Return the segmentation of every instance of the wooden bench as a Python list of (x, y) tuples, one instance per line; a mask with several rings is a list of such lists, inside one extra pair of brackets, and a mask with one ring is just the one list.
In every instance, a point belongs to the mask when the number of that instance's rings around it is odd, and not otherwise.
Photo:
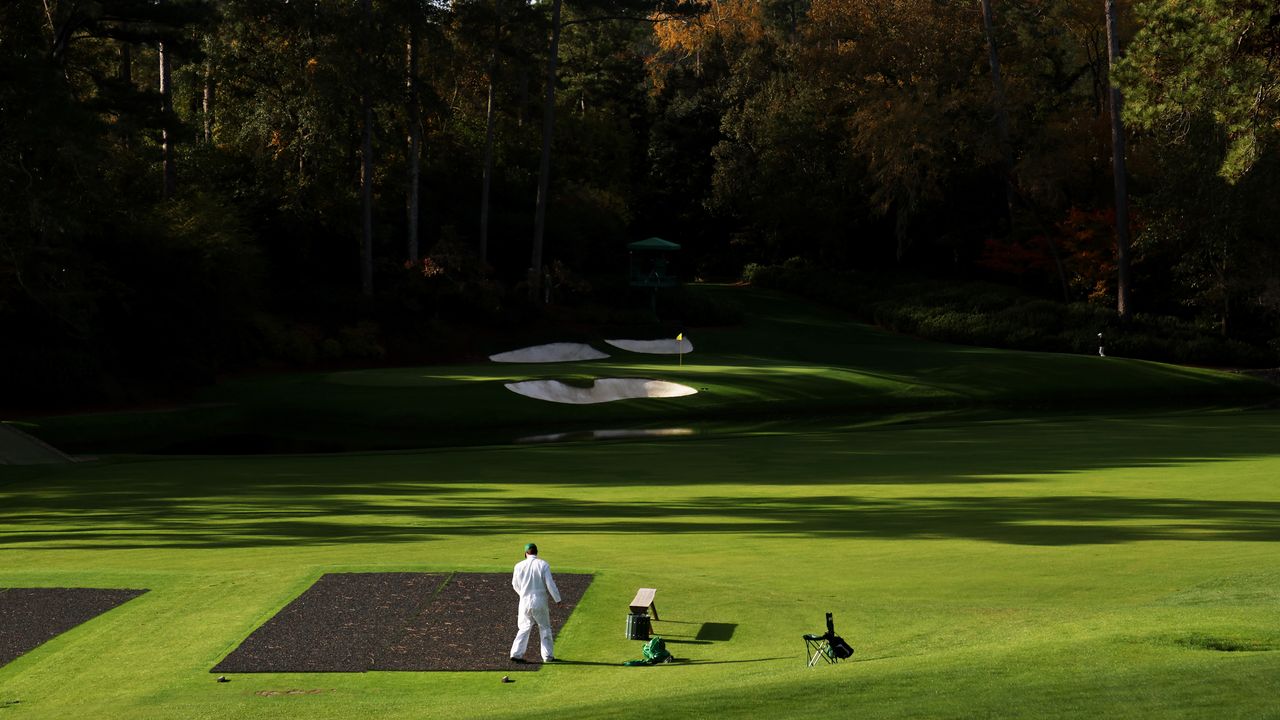
[(654, 620), (658, 620), (659, 618), (654, 599), (657, 590), (653, 588), (640, 588), (630, 603), (630, 611), (634, 614), (646, 613), (652, 610), (652, 616)]

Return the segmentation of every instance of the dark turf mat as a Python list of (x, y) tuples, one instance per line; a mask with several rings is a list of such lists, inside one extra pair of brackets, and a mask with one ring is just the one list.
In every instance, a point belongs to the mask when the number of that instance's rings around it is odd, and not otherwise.
[(360, 672), (370, 669), (373, 656), (386, 645), (390, 636), (400, 633), (409, 620), (422, 612), (447, 575), (441, 574), (411, 573), (337, 573), (324, 575), (301, 595), (249, 636), (240, 646), (213, 668), (213, 672)]
[[(541, 666), (538, 629), (533, 629), (525, 656), (532, 664), (523, 665), (511, 663), (508, 658), (512, 642), (517, 632), (518, 596), (512, 591), (510, 575), (493, 573), (456, 573), (427, 609), (410, 623), (400, 638), (375, 657), (373, 670), (533, 670)], [(587, 574), (553, 574), (562, 599), (561, 605), (551, 604), (551, 620), (556, 636), (584, 594), (594, 576)]]
[[(511, 588), (509, 573), (458, 573), (453, 575), (413, 573), (350, 573), (326, 575), (246, 639), (244, 643), (213, 668), (213, 672), (360, 672), (374, 670), (534, 670), (541, 662), (524, 665), (509, 663), (508, 654), (517, 629), (518, 598)], [(563, 603), (551, 607), (552, 624), (557, 633), (590, 584), (592, 575), (555, 575)], [(536, 628), (525, 657), (540, 661)]]
[(64, 632), (128, 601), (146, 592), (146, 590), (75, 588), (0, 588), (0, 667)]

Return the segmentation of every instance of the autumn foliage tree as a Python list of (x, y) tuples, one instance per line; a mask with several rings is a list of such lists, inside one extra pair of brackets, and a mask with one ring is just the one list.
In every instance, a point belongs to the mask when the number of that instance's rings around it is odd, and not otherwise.
[(551, 2), (378, 0), (49, 1), (0, 4), (0, 336), (15, 338), (0, 377), (33, 379), (5, 397), (51, 388), (70, 397), (130, 398), (146, 386), (169, 387), (207, 380), (227, 368), (364, 360), (381, 352), (406, 361), (434, 356), (449, 323), (510, 322), (542, 312), (530, 304), (530, 265), (554, 268), (551, 303), (619, 299), (627, 241), (656, 235), (680, 242), (688, 278), (728, 279), (750, 263), (925, 274), (940, 281), (999, 278), (1048, 299), (1117, 307), (1114, 247), (1104, 232), (1114, 202), (1109, 91), (1124, 93), (1129, 190), (1141, 223), (1133, 236), (1133, 314), (1163, 312), (1263, 346), (1280, 336), (1280, 257), (1271, 209), (1280, 193), (1280, 16), (1271, 0), (1116, 1), (1126, 59), (1111, 73), (1104, 3), (1081, 0), (564, 0), (556, 23)]

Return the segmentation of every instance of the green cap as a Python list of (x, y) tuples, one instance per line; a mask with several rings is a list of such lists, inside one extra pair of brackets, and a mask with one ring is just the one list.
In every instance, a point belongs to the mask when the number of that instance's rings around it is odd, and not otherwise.
[(537, 548), (536, 544), (532, 543), (527, 543), (524, 547), (524, 552), (528, 553), (537, 554)]

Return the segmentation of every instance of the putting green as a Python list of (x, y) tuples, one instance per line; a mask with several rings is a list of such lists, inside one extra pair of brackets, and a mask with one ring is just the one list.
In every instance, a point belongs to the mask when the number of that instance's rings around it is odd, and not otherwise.
[[(151, 592), (0, 667), (0, 707), (23, 717), (235, 718), (466, 717), (523, 718), (542, 713), (566, 717), (811, 717), (815, 709), (860, 717), (1273, 717), (1280, 688), (1280, 454), (1280, 411), (1021, 418), (1011, 416), (848, 429), (836, 426), (610, 443), (452, 449), (388, 454), (206, 458), (120, 458), (70, 465), (0, 469), (0, 586), (149, 587)], [(573, 662), (499, 683), (501, 672), (238, 675), (219, 685), (208, 670), (322, 573), (358, 571), (507, 571), (531, 539), (558, 572), (596, 572), (596, 579), (557, 641), (557, 654)], [(654, 624), (683, 664), (623, 669), (640, 645), (622, 639), (626, 603), (640, 586), (658, 588), (662, 620)], [(805, 669), (801, 634), (820, 631), (827, 611), (857, 652), (855, 662)], [(734, 631), (698, 639), (706, 624)]]
[[(1280, 389), (1241, 375), (1119, 358), (1007, 351), (924, 342), (883, 332), (815, 306), (751, 288), (707, 286), (696, 289), (744, 307), (747, 319), (741, 326), (691, 330), (686, 339), (697, 343), (698, 352), (682, 358), (623, 353), (595, 361), (512, 365), (483, 361), (468, 365), (398, 368), (246, 378), (208, 389), (193, 405), (155, 411), (30, 418), (23, 428), (63, 451), (79, 453), (205, 453), (334, 452), (505, 443), (524, 436), (565, 432), (723, 422), (748, 423), (787, 418), (870, 416), (993, 408), (1040, 412), (1047, 408), (1093, 412), (1130, 411), (1141, 408), (1238, 405), (1274, 401)], [(598, 378), (645, 378), (681, 384), (697, 392), (680, 398), (647, 398), (583, 405), (537, 402), (508, 391), (507, 383), (557, 381), (572, 387), (589, 387)]]

